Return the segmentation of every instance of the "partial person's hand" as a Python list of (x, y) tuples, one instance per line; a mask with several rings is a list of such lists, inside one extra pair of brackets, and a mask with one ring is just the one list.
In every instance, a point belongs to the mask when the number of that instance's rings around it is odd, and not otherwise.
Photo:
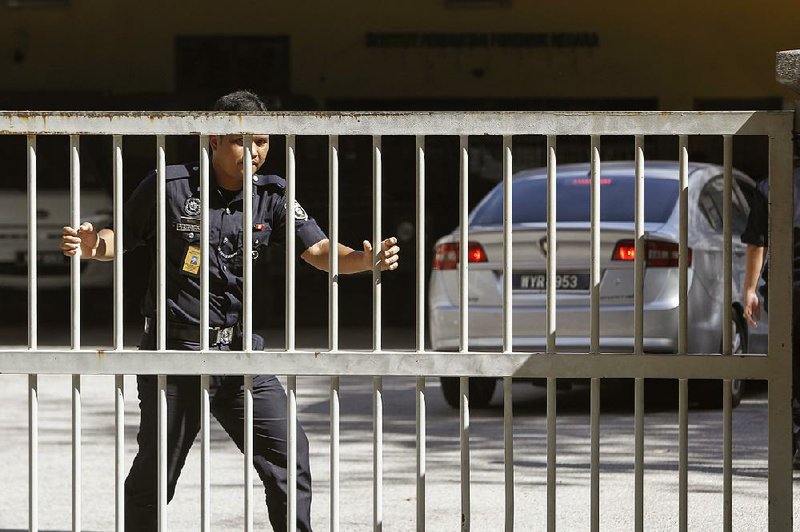
[(744, 309), (743, 316), (751, 327), (756, 328), (758, 326), (757, 322), (760, 318), (760, 302), (756, 293), (755, 290), (747, 290), (744, 295)]
[(62, 238), (60, 248), (65, 256), (69, 257), (79, 255), (86, 257), (93, 257), (99, 243), (99, 237), (92, 224), (88, 222), (85, 222), (76, 229), (68, 226), (63, 227)]
[(399, 255), (400, 249), (397, 245), (397, 237), (391, 237), (381, 241), (381, 251), (377, 256), (373, 256), (373, 249), (371, 243), (366, 240), (363, 243), (364, 257), (370, 260), (369, 267), (365, 270), (371, 270), (374, 264), (380, 263), (381, 270), (396, 270), (399, 266)]

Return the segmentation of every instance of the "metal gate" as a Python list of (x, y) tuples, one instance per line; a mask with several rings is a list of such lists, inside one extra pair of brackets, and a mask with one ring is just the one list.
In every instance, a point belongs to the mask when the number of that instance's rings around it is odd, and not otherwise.
[[(329, 345), (314, 351), (295, 348), (295, 234), (287, 230), (285, 351), (252, 350), (252, 224), (244, 223), (244, 352), (223, 354), (209, 349), (207, 334), (201, 352), (166, 351), (165, 215), (158, 216), (158, 350), (150, 351), (125, 350), (122, 337), (122, 260), (114, 263), (114, 350), (98, 351), (83, 349), (80, 336), (80, 258), (71, 259), (71, 349), (64, 351), (39, 348), (37, 324), (37, 261), (29, 260), (29, 331), (27, 348), (0, 350), (0, 372), (29, 375), (29, 527), (38, 530), (38, 374), (72, 374), (72, 530), (81, 529), (81, 375), (116, 375), (116, 527), (123, 528), (123, 375), (159, 373), (159, 529), (166, 530), (166, 375), (201, 375), (202, 439), (202, 529), (210, 528), (209, 433), (208, 374), (244, 374), (246, 391), (245, 456), (245, 530), (253, 530), (252, 457), (252, 376), (265, 370), (288, 377), (289, 474), (288, 529), (294, 531), (296, 459), (296, 376), (330, 376), (331, 492), (329, 529), (339, 530), (339, 377), (355, 375), (373, 379), (374, 437), (373, 528), (383, 529), (382, 478), (383, 405), (382, 376), (417, 377), (417, 530), (425, 528), (426, 414), (425, 376), (461, 376), (461, 530), (470, 530), (470, 458), (468, 376), (504, 377), (505, 488), (505, 530), (513, 530), (514, 486), (511, 395), (511, 377), (547, 378), (547, 524), (552, 531), (556, 522), (556, 378), (591, 378), (591, 492), (590, 505), (592, 530), (599, 529), (600, 378), (635, 378), (635, 529), (644, 527), (644, 377), (679, 379), (679, 524), (687, 529), (688, 415), (688, 378), (723, 379), (724, 459), (724, 529), (731, 530), (731, 379), (764, 379), (769, 383), (769, 530), (792, 529), (791, 411), (791, 333), (788, 326), (770, 327), (768, 355), (731, 356), (731, 193), (733, 136), (761, 135), (769, 138), (771, 307), (774, 316), (791, 316), (792, 160), (792, 112), (634, 113), (266, 113), (258, 114), (1, 112), (0, 135), (27, 135), (28, 179), (28, 257), (37, 257), (37, 135), (70, 135), (71, 225), (80, 225), (80, 135), (113, 135), (115, 255), (121, 257), (123, 136), (151, 135), (157, 138), (158, 213), (165, 212), (165, 135), (197, 135), (200, 143), (202, 248), (208, 249), (209, 134), (245, 134), (245, 158), (249, 156), (251, 134), (286, 135), (287, 203), (294, 203), (296, 182), (295, 159), (296, 135), (323, 135), (329, 137), (330, 237), (334, 247), (339, 240), (339, 136), (366, 135), (373, 137), (373, 248), (377, 249), (382, 236), (382, 135), (416, 136), (416, 350), (385, 350), (382, 343), (381, 271), (373, 271), (373, 346), (369, 353), (339, 349), (338, 263), (335, 255), (331, 258), (329, 280)], [(599, 290), (591, 291), (591, 353), (585, 354), (556, 353), (556, 247), (555, 200), (556, 138), (573, 135), (591, 136), (592, 204), (599, 205), (600, 143), (603, 136), (634, 136), (636, 169), (635, 354), (602, 353), (599, 348)], [(493, 135), (503, 138), (504, 230), (503, 277), (503, 353), (470, 352), (466, 245), (460, 246), (460, 343), (458, 353), (439, 353), (425, 350), (425, 137), (431, 134), (460, 136), (460, 243), (468, 242), (468, 136)], [(644, 142), (649, 135), (678, 136), (679, 146), (681, 206), (679, 354), (650, 355), (643, 350), (643, 254), (637, 251), (644, 238)], [(724, 143), (724, 324), (722, 353), (687, 355), (687, 234), (688, 144), (690, 135), (720, 135)], [(542, 354), (512, 351), (511, 256), (511, 172), (513, 135), (546, 136), (548, 175), (548, 233), (547, 348)], [(593, 209), (591, 287), (599, 286), (599, 214)], [(201, 328), (208, 328), (208, 262), (201, 261)], [(251, 169), (245, 164), (244, 220), (252, 219)], [(287, 229), (294, 226), (295, 211), (287, 209)]]

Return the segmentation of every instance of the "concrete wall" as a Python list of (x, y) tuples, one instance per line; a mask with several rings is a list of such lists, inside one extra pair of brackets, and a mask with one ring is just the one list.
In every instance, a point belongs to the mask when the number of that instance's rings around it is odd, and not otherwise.
[[(197, 1), (189, 2), (70, 0), (64, 7), (22, 8), (0, 7), (0, 92), (43, 91), (134, 93), (167, 93), (175, 91), (174, 42), (177, 35), (289, 35), (291, 52), (291, 92), (319, 99), (428, 98), (657, 98), (661, 109), (692, 109), (697, 98), (791, 98), (791, 92), (775, 83), (774, 55), (777, 50), (797, 48), (800, 14), (796, 0), (730, 0), (726, 3), (679, 0), (668, 2), (592, 2), (581, 0), (559, 3), (513, 0), (508, 8), (447, 8), (445, 0), (310, 2)], [(456, 33), (590, 33), (598, 38), (596, 47), (367, 48), (365, 36), (367, 32)]]

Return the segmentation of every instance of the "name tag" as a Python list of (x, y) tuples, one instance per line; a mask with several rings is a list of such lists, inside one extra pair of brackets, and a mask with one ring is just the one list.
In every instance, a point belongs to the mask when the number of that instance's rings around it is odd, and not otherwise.
[(183, 223), (176, 223), (176, 230), (179, 232), (197, 232), (199, 233), (201, 229), (200, 225)]
[(188, 246), (183, 265), (182, 271), (192, 275), (197, 275), (200, 267), (201, 252), (199, 246), (193, 244)]

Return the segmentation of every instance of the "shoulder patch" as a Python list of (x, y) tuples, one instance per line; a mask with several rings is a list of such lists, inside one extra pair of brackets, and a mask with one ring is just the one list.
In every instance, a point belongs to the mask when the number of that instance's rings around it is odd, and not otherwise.
[(191, 177), (192, 173), (190, 169), (190, 165), (180, 164), (182, 165), (170, 165), (166, 167), (166, 180), (172, 180)]

